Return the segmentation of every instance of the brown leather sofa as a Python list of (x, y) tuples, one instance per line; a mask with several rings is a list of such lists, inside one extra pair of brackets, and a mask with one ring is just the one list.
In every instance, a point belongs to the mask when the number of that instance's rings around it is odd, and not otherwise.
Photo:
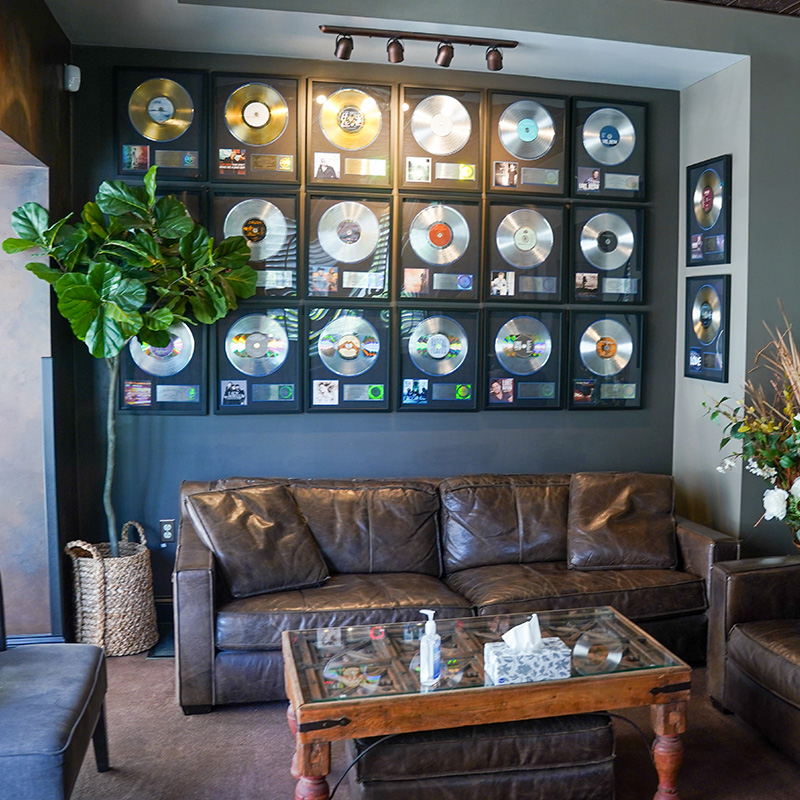
[(715, 704), (735, 713), (790, 757), (800, 762), (800, 556), (753, 558), (715, 564), (712, 571), (708, 666), (709, 692)]
[(419, 608), (436, 608), (438, 618), (605, 605), (613, 605), (691, 663), (703, 662), (706, 650), (708, 577), (714, 561), (738, 558), (738, 542), (724, 534), (673, 516), (673, 490), (670, 476), (635, 473), (585, 473), (530, 475), (475, 475), (444, 479), (308, 480), (241, 478), (183, 483), (178, 549), (173, 577), (178, 701), (187, 714), (210, 710), (214, 705), (284, 698), (281, 630), (422, 620)]

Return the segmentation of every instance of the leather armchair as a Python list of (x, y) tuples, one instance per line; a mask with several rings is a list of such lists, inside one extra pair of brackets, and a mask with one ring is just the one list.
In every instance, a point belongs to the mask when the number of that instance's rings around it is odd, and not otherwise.
[(800, 556), (766, 557), (714, 564), (711, 573), (711, 606), (710, 610), (708, 664), (709, 692), (715, 705), (734, 713), (758, 731), (787, 755), (800, 763)]

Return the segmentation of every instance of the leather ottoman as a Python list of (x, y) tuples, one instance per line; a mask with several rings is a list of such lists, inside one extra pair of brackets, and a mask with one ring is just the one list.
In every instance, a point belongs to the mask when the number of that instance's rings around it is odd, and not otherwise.
[(353, 797), (369, 800), (535, 800), (611, 800), (614, 796), (614, 738), (610, 717), (602, 712), (396, 735), (365, 752), (379, 738), (348, 740), (346, 745), (349, 761), (361, 756), (349, 773)]

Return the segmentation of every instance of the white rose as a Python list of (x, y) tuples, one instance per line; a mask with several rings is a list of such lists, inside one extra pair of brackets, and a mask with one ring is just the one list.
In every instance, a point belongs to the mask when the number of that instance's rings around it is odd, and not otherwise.
[(795, 479), (790, 489), (790, 493), (795, 500), (800, 500), (800, 477)]
[(788, 491), (778, 488), (765, 490), (763, 497), (763, 504), (765, 511), (765, 519), (768, 520), (775, 518), (783, 521), (787, 511), (787, 502), (789, 495)]

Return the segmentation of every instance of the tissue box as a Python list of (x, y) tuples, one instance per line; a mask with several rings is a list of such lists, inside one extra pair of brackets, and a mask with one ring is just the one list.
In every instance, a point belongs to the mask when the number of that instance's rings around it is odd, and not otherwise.
[(558, 637), (542, 638), (543, 648), (532, 652), (525, 652), (514, 650), (503, 642), (485, 643), (484, 648), (484, 663), (485, 685), (531, 682), (568, 678), (571, 674), (571, 649)]

